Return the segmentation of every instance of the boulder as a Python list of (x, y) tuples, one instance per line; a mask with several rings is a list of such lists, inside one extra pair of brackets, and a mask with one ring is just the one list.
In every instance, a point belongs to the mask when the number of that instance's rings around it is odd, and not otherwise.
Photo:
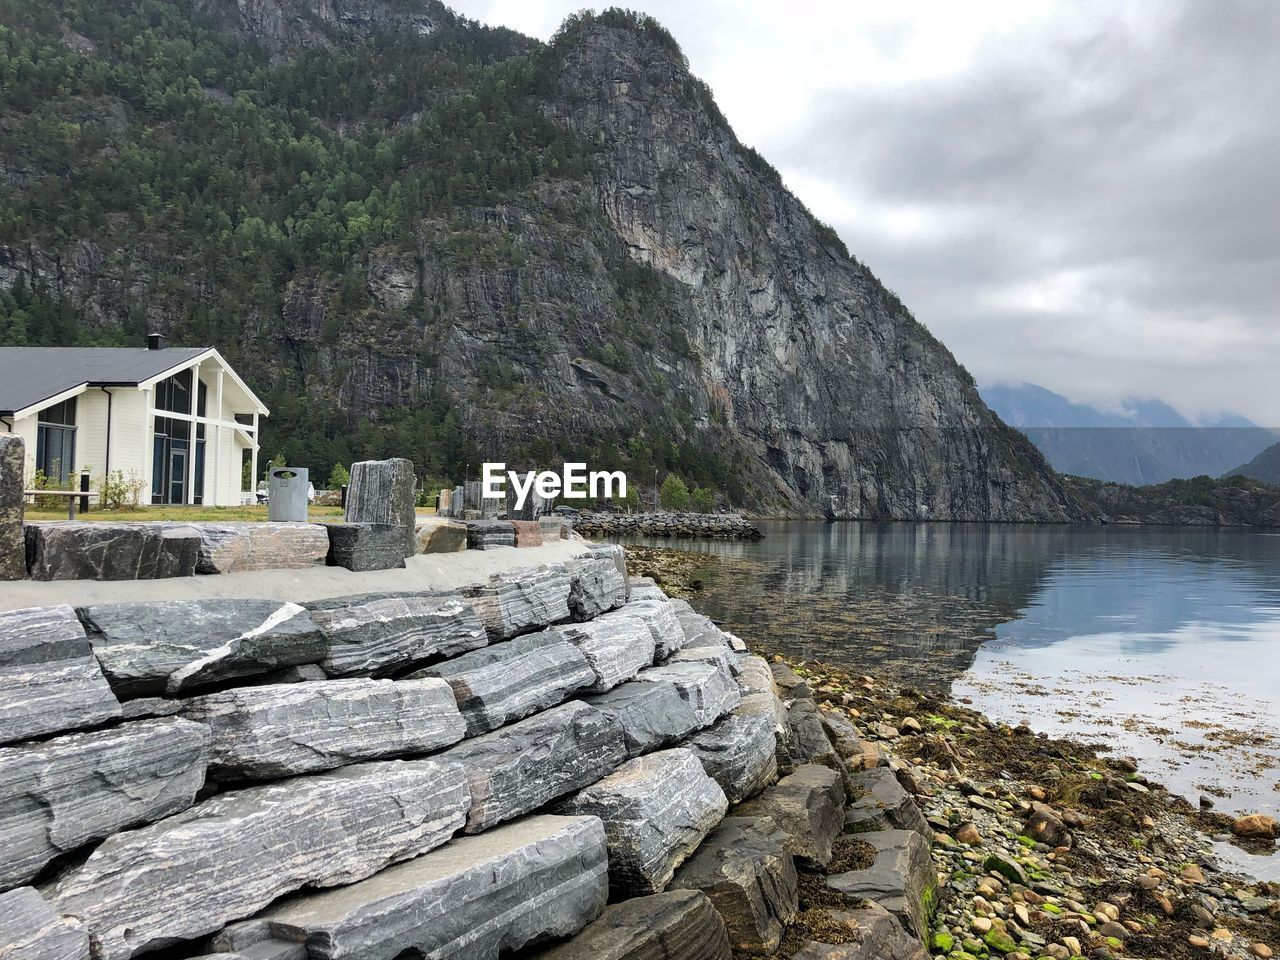
[(611, 560), (623, 582), (624, 588), (624, 602), (630, 598), (625, 549), (619, 544), (598, 544), (591, 546), (589, 552), (591, 556)]
[(798, 915), (798, 879), (793, 859), (787, 848), (790, 838), (770, 818), (727, 817), (675, 875), (673, 888), (699, 890), (707, 895), (724, 922), (734, 951), (749, 955), (770, 955), (778, 949), (785, 928)]
[(437, 492), (436, 514), (440, 517), (447, 517), (451, 516), (452, 506), (452, 499), (453, 493), (452, 488), (444, 488)]
[(919, 834), (911, 830), (884, 830), (859, 835), (857, 839), (867, 843), (875, 850), (874, 860), (869, 867), (828, 876), (826, 882), (828, 887), (846, 896), (874, 901), (897, 916), (908, 930), (923, 940), (928, 933), (932, 909), (936, 904), (936, 880), (928, 845)]
[(81, 866), (67, 873), (57, 885), (53, 905), (59, 913), (82, 920), (90, 930), (95, 960), (115, 960), (212, 933), (230, 921), (249, 916), (278, 897), (305, 886), (328, 887), (354, 883), (395, 862), (423, 853), (447, 841), (464, 821), (469, 802), (463, 771), (457, 764), (422, 760), (376, 762), (221, 794), (155, 824), (108, 837)]
[(812, 699), (812, 692), (806, 680), (799, 676), (791, 667), (784, 663), (771, 663), (770, 667), (781, 698), (786, 701), (802, 698)]
[(532, 519), (524, 520), (511, 520), (514, 532), (514, 545), (519, 548), (538, 547), (543, 545), (543, 539), (540, 524)]
[(90, 960), (90, 937), (83, 925), (74, 919), (59, 916), (33, 887), (23, 887), (0, 894), (0, 956), (7, 960)]
[(306, 611), (298, 604), (256, 599), (204, 599), (101, 604), (80, 608), (79, 612), (95, 654), (113, 690), (122, 698), (177, 694), (229, 680), (258, 676), (287, 667), (320, 661), (326, 654), (326, 640)]
[[(348, 522), (327, 524), (326, 528), (329, 538), (328, 565), (343, 567), (353, 572), (377, 571), (405, 567), (405, 530), (398, 525)], [(416, 551), (416, 539), (412, 543)]]
[(699, 717), (693, 706), (670, 680), (651, 680), (646, 682), (630, 682), (622, 684), (607, 693), (585, 697), (584, 701), (615, 719), (622, 728), (628, 757), (632, 758), (676, 742), (699, 727)]
[(157, 719), (134, 722), (105, 730), (71, 734), (40, 742), (0, 748), (0, 842), (5, 852), (0, 864), (0, 889), (30, 881), (54, 858), (125, 828), (157, 820), (190, 807), (204, 782), (210, 742), (209, 728), (181, 719)]
[(11, 434), (2, 434), (0, 438), (0, 581), (22, 580), (26, 576), (25, 545), (23, 522), (24, 512), (25, 443), (21, 437)]
[(587, 689), (594, 693), (602, 693), (636, 676), (642, 668), (651, 666), (654, 658), (654, 638), (644, 620), (610, 615), (592, 621), (555, 628), (557, 632), (580, 650), (593, 672), (595, 682)]
[(735, 708), (741, 700), (740, 691), (726, 671), (719, 670), (715, 665), (698, 662), (667, 663), (666, 665), (642, 669), (636, 676), (635, 681), (645, 683), (657, 682), (673, 684), (682, 698), (686, 701), (694, 712), (696, 728), (706, 727)]
[(223, 524), (201, 523), (193, 525), (200, 537), (197, 565), (197, 574), (222, 574), (277, 569), (303, 569), (324, 564), (329, 550), (329, 539), (325, 527), (319, 524), (283, 522), (244, 522)]
[(466, 727), (447, 682), (437, 679), (402, 680), (340, 679), (307, 683), (234, 688), (184, 701), (184, 716), (207, 725), (213, 734), (209, 768), (215, 775), (237, 779), (271, 779), (321, 771), (364, 760), (429, 753), (462, 740)]
[(568, 538), (568, 525), (561, 517), (553, 515), (538, 517), (538, 522), (544, 543)]
[(570, 559), (561, 565), (570, 577), (571, 586), (568, 604), (574, 619), (582, 621), (590, 620), (626, 602), (627, 582), (624, 574), (619, 572), (617, 560), (612, 556), (587, 555)]
[(419, 517), (416, 522), (415, 535), (417, 553), (424, 554), (449, 553), (458, 552), (467, 549), (467, 529), (465, 524), (447, 518), (447, 514), (436, 517)]
[[(415, 554), (416, 482), (413, 463), (405, 458), (393, 458), (385, 460), (355, 462), (351, 465), (344, 518), (348, 524), (388, 525), (398, 531), (401, 544), (401, 559)], [(384, 569), (387, 567), (364, 567), (361, 569)]]
[(495, 575), (485, 584), (466, 588), (461, 592), (471, 603), (493, 641), (506, 639), (569, 619), (570, 580), (562, 570), (545, 567)]
[(638, 619), (644, 622), (652, 636), (654, 644), (654, 660), (663, 661), (682, 648), (686, 641), (686, 637), (673, 608), (671, 604), (664, 600), (643, 600), (634, 598), (623, 606), (601, 616), (599, 620), (609, 620), (615, 618), (627, 618)]
[(712, 726), (694, 733), (683, 741), (698, 757), (709, 775), (717, 781), (732, 803), (738, 803), (757, 793), (777, 778), (777, 764), (772, 717), (766, 706), (756, 701), (753, 695)]
[(834, 710), (819, 710), (819, 718), (823, 728), (829, 739), (835, 752), (852, 772), (867, 768), (868, 756), (867, 744), (863, 741), (851, 721), (844, 715)]
[(845, 819), (845, 826), (848, 831), (858, 833), (888, 829), (911, 830), (919, 833), (926, 843), (932, 843), (933, 833), (916, 803), (899, 782), (894, 773), (885, 766), (851, 775), (852, 793)]
[(191, 576), (195, 575), (201, 537), (194, 527), (172, 524), (139, 522), (129, 523), (86, 521), (55, 521), (25, 524), (25, 541), (27, 565), (30, 577), (39, 580), (69, 580), (80, 579), (106, 581), (150, 579)]
[(824, 766), (810, 764), (802, 766), (735, 810), (736, 816), (771, 817), (790, 837), (789, 850), (798, 861), (817, 868), (824, 868), (831, 862), (834, 842), (844, 831), (845, 794), (840, 775)]
[(403, 592), (365, 594), (311, 602), (306, 606), (312, 621), (325, 639), (328, 649), (319, 664), (329, 676), (379, 676), (479, 648), (489, 643), (486, 632), (471, 605), (453, 592)]
[(798, 698), (791, 701), (787, 708), (788, 725), (790, 732), (791, 753), (797, 763), (817, 763), (835, 769), (843, 774), (847, 773), (847, 766), (835, 749), (823, 723), (823, 715), (811, 698)]
[(866, 906), (853, 910), (827, 910), (827, 919), (846, 926), (845, 942), (832, 944), (808, 941), (800, 951), (792, 955), (792, 960), (928, 960), (928, 956), (919, 941), (905, 932), (896, 917), (875, 903), (868, 902)]
[[(1072, 835), (1056, 810), (1045, 804), (1033, 801), (1030, 813), (1024, 826), (1024, 834), (1051, 847), (1067, 846), (1072, 846)], [(925, 838), (931, 840), (932, 836), (931, 831)]]
[(0, 744), (92, 726), (120, 717), (120, 706), (95, 658), (83, 628), (72, 607), (63, 605), (0, 612)]
[(536, 809), (553, 800), (595, 782), (612, 771), (627, 758), (620, 726), (610, 717), (579, 701), (572, 701), (492, 733), (463, 742), (443, 754), (441, 759), (463, 765), (472, 797), (466, 832), (477, 833)]
[(490, 731), (536, 712), (561, 703), (575, 692), (589, 687), (596, 682), (596, 675), (577, 646), (566, 641), (553, 629), (481, 649), (414, 673), (410, 677), (440, 677), (450, 685), (466, 724), (467, 735), (471, 736)]
[(1245, 839), (1264, 840), (1274, 840), (1280, 837), (1280, 822), (1272, 817), (1261, 814), (1250, 814), (1239, 818), (1233, 823), (1232, 832), (1235, 836)]
[(311, 956), (368, 960), (404, 960), (411, 957), (438, 960), (495, 960), (536, 941), (573, 935), (601, 913), (607, 897), (607, 859), (604, 834), (599, 821), (590, 817), (535, 816), (494, 830), (481, 837), (467, 837), (349, 887), (292, 898), (261, 915), (275, 935), (286, 941), (307, 943)]
[(626, 762), (615, 771), (562, 803), (557, 810), (565, 814), (598, 816), (603, 822), (608, 843), (610, 892), (614, 899), (656, 893), (666, 889), (677, 867), (687, 859), (724, 816), (729, 804), (719, 786), (707, 776), (698, 760), (687, 749), (672, 749), (649, 754)]
[(601, 916), (570, 941), (535, 955), (535, 960), (731, 960), (732, 954), (724, 923), (706, 895), (699, 891), (680, 890), (632, 899), (610, 905)]
[(492, 519), (466, 520), (468, 531), (468, 548), (482, 550), (515, 546), (515, 531), (511, 522)]

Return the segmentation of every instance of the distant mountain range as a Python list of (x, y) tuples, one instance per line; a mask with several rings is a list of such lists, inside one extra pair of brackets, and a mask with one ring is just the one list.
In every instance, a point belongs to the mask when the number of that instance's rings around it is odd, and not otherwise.
[[(1221, 413), (1192, 423), (1167, 404), (1155, 399), (1128, 399), (1114, 412), (1074, 402), (1043, 387), (1025, 382), (1017, 385), (995, 384), (979, 388), (984, 401), (1008, 424), (1021, 430), (1044, 454), (1054, 468), (1063, 473), (1126, 484), (1149, 485), (1173, 479), (1241, 472), (1259, 479), (1269, 479), (1242, 467), (1277, 442), (1277, 435), (1234, 413)], [(1280, 450), (1273, 455), (1272, 476), (1280, 465)]]
[(1264, 450), (1247, 463), (1234, 469), (1226, 475), (1230, 476), (1245, 476), (1264, 481), (1268, 483), (1280, 485), (1280, 443), (1276, 443)]

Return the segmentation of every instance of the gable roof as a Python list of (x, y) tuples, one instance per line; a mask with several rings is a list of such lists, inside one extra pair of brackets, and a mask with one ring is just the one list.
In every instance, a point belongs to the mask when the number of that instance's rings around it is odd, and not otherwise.
[(137, 348), (25, 347), (0, 347), (0, 416), (10, 416), (83, 387), (137, 386), (184, 367), (205, 356), (217, 356), (216, 351), (209, 347)]

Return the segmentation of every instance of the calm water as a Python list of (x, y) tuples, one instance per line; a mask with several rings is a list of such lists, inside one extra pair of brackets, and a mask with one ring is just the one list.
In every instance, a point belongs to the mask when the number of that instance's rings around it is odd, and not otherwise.
[(1220, 809), (1280, 813), (1280, 533), (1174, 528), (1088, 528), (926, 523), (906, 524), (792, 522), (762, 524), (767, 537), (758, 543), (648, 542), (716, 554), (728, 561), (711, 566), (696, 607), (758, 646), (872, 672), (890, 672), (916, 685), (948, 690), (996, 718), (1030, 723), (1034, 728), (1093, 739), (1139, 759), (1145, 771), (1193, 799), (1208, 793)]

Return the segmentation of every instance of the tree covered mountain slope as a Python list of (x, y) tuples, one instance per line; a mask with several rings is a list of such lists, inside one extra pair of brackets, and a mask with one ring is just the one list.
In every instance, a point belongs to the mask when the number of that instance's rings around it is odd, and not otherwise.
[(1250, 461), (1229, 471), (1226, 476), (1230, 477), (1239, 476), (1251, 478), (1275, 485), (1280, 485), (1280, 443), (1276, 443), (1262, 451)]
[(1087, 513), (1034, 447), (990, 412), (951, 353), (789, 192), (765, 159), (739, 142), (669, 34), (652, 20), (617, 11), (572, 18), (548, 45), (462, 19), (437, 3), (412, 0), (35, 0), (0, 0), (0, 343), (116, 344), (158, 329), (179, 344), (216, 343), (272, 407), (265, 450), (324, 474), (332, 463), (392, 453), (412, 457), (430, 478), (458, 480), (484, 458), (533, 467), (571, 458), (626, 471), (645, 485), (669, 471), (758, 512), (851, 517), (1058, 521)]

